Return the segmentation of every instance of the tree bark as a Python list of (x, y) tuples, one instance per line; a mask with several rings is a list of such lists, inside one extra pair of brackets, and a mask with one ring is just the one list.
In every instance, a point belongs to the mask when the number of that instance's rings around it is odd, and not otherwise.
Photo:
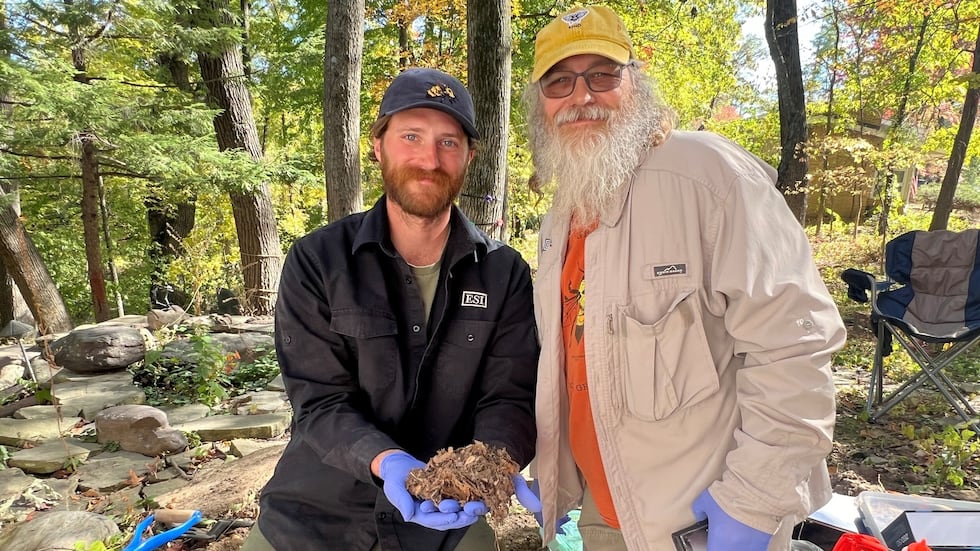
[[(0, 326), (4, 326), (9, 322), (14, 319), (33, 326), (35, 321), (18, 287), (15, 283), (4, 265), (0, 262)], [(4, 199), (5, 204), (8, 200), (14, 213), (19, 217), (20, 211), (18, 184), (15, 180), (0, 182), (0, 194)], [(10, 119), (12, 113), (10, 100), (13, 98), (5, 85), (0, 84), (0, 117), (6, 120)], [(0, 4), (0, 35), (7, 32), (5, 4)], [(8, 42), (2, 42), (0, 46), (0, 59), (9, 60), (10, 54)], [(0, 136), (0, 141), (10, 135)]]
[(363, 209), (363, 199), (360, 178), (360, 95), (361, 69), (364, 42), (365, 0), (332, 0), (327, 3), (327, 16), (324, 57), (324, 85), (323, 132), (325, 183), (327, 197), (328, 221), (334, 221)]
[[(281, 267), (282, 257), (268, 184), (263, 182), (252, 189), (228, 190), (238, 237), (245, 292), (244, 305), (250, 314), (265, 315), (273, 312)], [(262, 156), (249, 91), (245, 83), (241, 52), (234, 44), (228, 44), (213, 51), (198, 51), (198, 59), (203, 81), (206, 85), (209, 104), (221, 110), (213, 121), (219, 150), (244, 150), (257, 162)], [(218, 0), (208, 0), (200, 3), (198, 9), (198, 23), (203, 28), (218, 28), (232, 24), (221, 10), (228, 7)]]
[(808, 161), (804, 146), (807, 140), (806, 106), (799, 50), (796, 0), (767, 0), (766, 9), (765, 34), (776, 72), (780, 126), (781, 155), (778, 170), (777, 187), (782, 192), (787, 203), (801, 224), (805, 224), (806, 208), (806, 178)]
[[(100, 237), (100, 211), (101, 179), (95, 143), (98, 138), (92, 130), (86, 129), (77, 133), (76, 138), (79, 142), (81, 151), (80, 161), (82, 176), (82, 190), (81, 207), (87, 271), (95, 321), (100, 322), (110, 319), (111, 315), (106, 294), (105, 278)], [(72, 79), (82, 84), (89, 84), (91, 80), (87, 72), (86, 48), (96, 36), (83, 38), (80, 29), (73, 24), (68, 31), (74, 44), (71, 51), (72, 63), (76, 72)], [(66, 0), (65, 4), (69, 5), (74, 2)]]
[(973, 59), (969, 83), (964, 102), (958, 130), (954, 140), (950, 157), (937, 199), (933, 217), (930, 224), (929, 231), (947, 228), (957, 185), (965, 158), (967, 149), (976, 120), (980, 101), (980, 27), (978, 27), (978, 33), (973, 52)]
[(27, 233), (19, 216), (9, 203), (4, 202), (4, 206), (0, 210), (0, 260), (21, 292), (37, 323), (38, 329), (41, 334), (64, 332), (71, 330), (72, 324), (64, 302), (49, 272)]
[[(196, 194), (192, 192), (187, 193), (187, 199), (175, 202), (164, 189), (150, 186), (143, 201), (147, 211), (147, 225), (151, 243), (148, 252), (152, 268), (150, 276), (150, 288), (147, 295), (149, 299), (153, 288), (162, 287), (168, 283), (166, 276), (169, 266), (185, 252), (182, 242), (190, 233), (195, 225), (196, 207)], [(183, 92), (194, 95), (189, 78), (189, 65), (175, 53), (159, 54), (158, 61), (169, 73), (174, 84)], [(185, 289), (175, 288), (170, 295), (171, 302), (189, 308), (190, 299)]]
[(461, 209), (471, 221), (493, 238), (504, 239), (504, 208), (507, 185), (507, 151), (509, 120), (512, 42), (510, 21), (511, 7), (509, 0), (474, 0), (467, 4), (468, 87), (473, 95), (477, 127), (482, 137), (482, 145), (470, 166), (459, 202)]
[(107, 298), (100, 235), (99, 213), (100, 179), (95, 144), (95, 136), (89, 132), (82, 132), (77, 135), (81, 143), (82, 197), (81, 204), (84, 242), (88, 271), (88, 278), (92, 300), (94, 317), (97, 323), (112, 318)]

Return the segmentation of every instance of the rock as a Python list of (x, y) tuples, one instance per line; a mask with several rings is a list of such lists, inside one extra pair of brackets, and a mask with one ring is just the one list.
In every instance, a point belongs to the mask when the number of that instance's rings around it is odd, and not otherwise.
[(183, 308), (177, 305), (172, 305), (167, 309), (157, 308), (152, 309), (147, 313), (146, 318), (148, 328), (152, 331), (156, 331), (164, 327), (175, 325), (187, 319), (187, 315)]
[(49, 479), (45, 480), (28, 477), (30, 481), (28, 486), (1, 501), (0, 502), (0, 520), (4, 521), (21, 522), (33, 516), (37, 511), (58, 509), (64, 510), (70, 507), (71, 498), (76, 487), (77, 477), (70, 477), (66, 480)]
[(147, 348), (146, 341), (142, 332), (136, 328), (119, 325), (101, 325), (84, 329), (77, 329), (52, 344), (52, 348), (55, 352), (55, 364), (78, 373), (98, 373), (123, 369), (143, 359)]
[(25, 369), (23, 364), (23, 360), (13, 360), (12, 362), (0, 367), (0, 390), (16, 385), (21, 379), (25, 377)]
[(190, 481), (180, 478), (173, 479), (141, 486), (122, 489), (111, 493), (106, 500), (100, 503), (96, 511), (110, 513), (115, 515), (139, 513), (147, 499), (155, 501), (161, 495), (175, 491), (188, 485)]
[(197, 432), (202, 441), (222, 441), (237, 438), (272, 438), (283, 434), (290, 423), (292, 417), (292, 413), (274, 413), (270, 414), (250, 415), (219, 415), (185, 423), (175, 427), (185, 432)]
[(271, 447), (280, 446), (283, 442), (278, 440), (270, 441), (264, 440), (242, 439), (234, 439), (229, 444), (229, 453), (240, 458), (266, 448)]
[(69, 431), (72, 427), (83, 420), (77, 417), (68, 417), (60, 419), (23, 419), (0, 418), (0, 445), (10, 445), (18, 447), (24, 447), (25, 442), (38, 443), (48, 440), (56, 439), (64, 433)]
[(265, 385), (265, 390), (274, 391), (278, 391), (285, 392), (285, 387), (283, 379), (282, 374), (280, 373)]
[(80, 511), (65, 511), (42, 514), (29, 521), (17, 525), (0, 535), (0, 547), (6, 551), (50, 551), (75, 549), (78, 543), (83, 543), (83, 550), (90, 543), (101, 541), (120, 532), (118, 528), (110, 519), (98, 514)]
[(154, 407), (143, 405), (122, 405), (108, 408), (97, 414), (95, 418), (98, 443), (118, 442), (122, 450), (138, 453), (151, 457), (183, 451), (187, 446), (187, 439), (181, 432), (170, 427), (167, 416), (164, 412)]
[(273, 391), (260, 391), (247, 393), (231, 400), (231, 405), (233, 412), (237, 415), (252, 415), (272, 413), (289, 409), (290, 405), (287, 397), (285, 393)]
[(48, 419), (57, 418), (62, 415), (60, 406), (50, 405), (34, 405), (21, 408), (14, 412), (13, 417), (17, 419)]
[(88, 458), (90, 451), (83, 447), (73, 445), (66, 442), (48, 442), (38, 446), (21, 450), (12, 454), (7, 462), (9, 466), (19, 468), (28, 473), (49, 474), (63, 468), (70, 463), (79, 464), (83, 462)]
[(130, 486), (139, 484), (139, 478), (152, 469), (156, 469), (159, 465), (158, 461), (147, 457), (143, 455), (130, 452), (107, 452), (92, 457), (76, 470), (79, 477), (79, 488), (84, 491), (91, 489), (97, 490), (101, 493), (112, 492)]
[[(30, 488), (35, 479), (27, 475), (21, 470), (17, 468), (8, 468), (0, 470), (0, 523), (7, 522), (15, 522), (20, 520), (26, 515), (27, 511), (19, 511), (14, 507), (14, 503), (18, 501), (21, 495)], [(31, 512), (35, 509), (31, 508)]]
[[(62, 407), (62, 412), (67, 415), (79, 415), (87, 419), (94, 419), (97, 413), (109, 407), (126, 404), (143, 404), (146, 400), (145, 392), (134, 385), (132, 375), (127, 372), (121, 372), (98, 375), (79, 375), (66, 369), (57, 375), (55, 383), (52, 388), (52, 401)], [(68, 382), (57, 382), (63, 378)]]
[(199, 419), (205, 418), (211, 414), (211, 408), (204, 404), (195, 403), (172, 408), (161, 407), (160, 409), (166, 413), (170, 425), (176, 425)]

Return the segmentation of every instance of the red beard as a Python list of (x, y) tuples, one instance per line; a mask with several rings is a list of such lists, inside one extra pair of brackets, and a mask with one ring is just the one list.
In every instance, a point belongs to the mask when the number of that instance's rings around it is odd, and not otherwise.
[[(461, 189), (463, 182), (462, 175), (455, 179), (442, 169), (429, 170), (409, 167), (393, 167), (384, 162), (382, 169), (385, 192), (389, 199), (399, 205), (407, 214), (424, 218), (433, 218), (448, 209)], [(433, 183), (418, 184), (422, 180), (429, 180)]]

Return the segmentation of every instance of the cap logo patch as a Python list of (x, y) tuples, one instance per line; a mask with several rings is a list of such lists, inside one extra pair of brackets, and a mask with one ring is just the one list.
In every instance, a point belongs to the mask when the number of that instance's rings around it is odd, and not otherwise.
[(570, 28), (576, 27), (581, 25), (584, 19), (589, 13), (589, 10), (583, 9), (578, 11), (567, 14), (561, 18), (568, 26)]
[(452, 88), (444, 84), (436, 83), (431, 86), (426, 92), (429, 97), (436, 98), (443, 98), (452, 101), (456, 101), (456, 96)]

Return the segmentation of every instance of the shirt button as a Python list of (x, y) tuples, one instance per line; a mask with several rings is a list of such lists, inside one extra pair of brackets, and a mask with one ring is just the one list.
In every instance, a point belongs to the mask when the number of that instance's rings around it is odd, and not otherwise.
[(385, 520), (387, 516), (387, 514), (383, 512), (377, 514), (377, 519), (380, 520)]
[(413, 283), (413, 279), (410, 277), (406, 277), (405, 281), (407, 282), (405, 283), (410, 285)]
[(413, 325), (412, 327), (412, 331), (415, 333), (419, 333), (421, 329), (422, 328), (418, 325)]
[(465, 337), (468, 342), (472, 342), (476, 339), (475, 338), (473, 334), (469, 334)]

